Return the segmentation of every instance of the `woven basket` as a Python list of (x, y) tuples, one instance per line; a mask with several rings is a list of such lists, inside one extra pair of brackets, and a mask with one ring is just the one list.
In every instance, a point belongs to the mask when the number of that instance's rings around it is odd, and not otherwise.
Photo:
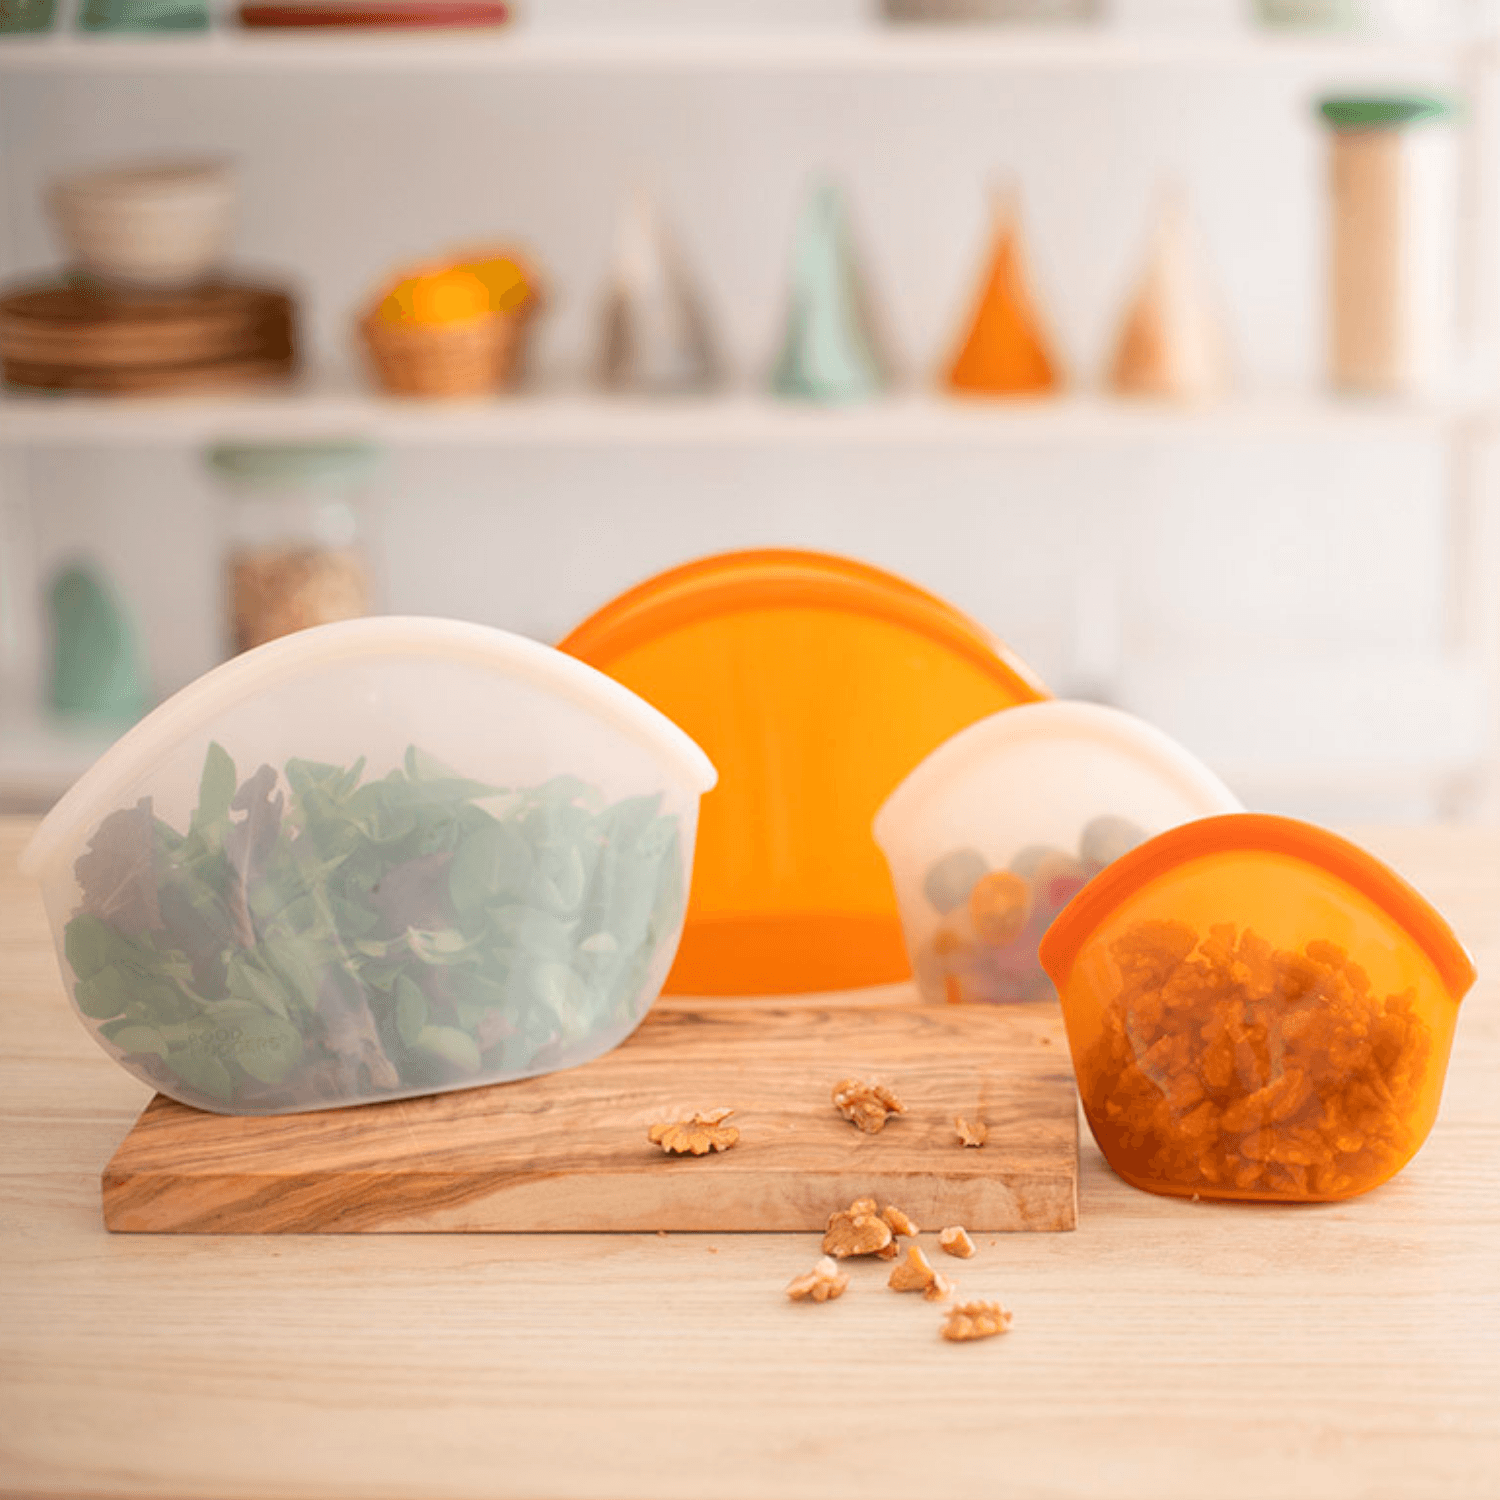
[(361, 334), (379, 384), (391, 394), (453, 396), (489, 393), (499, 387), (502, 367), (501, 348), (504, 341), (495, 325), (503, 320), (493, 314), (462, 322), (428, 325), (389, 321), (372, 310), (361, 319)]
[(543, 301), (539, 287), (521, 307), (455, 323), (425, 324), (392, 321), (381, 317), (378, 311), (389, 290), (387, 286), (371, 302), (359, 321), (360, 333), (378, 382), (390, 394), (445, 396), (482, 395), (513, 387), (521, 377), (530, 322)]

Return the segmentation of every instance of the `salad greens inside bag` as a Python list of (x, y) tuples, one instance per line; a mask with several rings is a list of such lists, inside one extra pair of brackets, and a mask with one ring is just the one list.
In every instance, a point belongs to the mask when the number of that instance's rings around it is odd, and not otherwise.
[(609, 803), (577, 778), (559, 777), (532, 789), (500, 789), (457, 776), (414, 746), (384, 778), (366, 779), (363, 759), (348, 768), (293, 758), (278, 772), (266, 764), (241, 783), (229, 753), (213, 743), (204, 762), (196, 811), (181, 831), (154, 815), (150, 798), (106, 817), (75, 866), (83, 900), (64, 930), (77, 1004), (136, 1070), (175, 1096), (225, 1113), (274, 1113), (434, 1090), (543, 1072), (595, 1055), (628, 1033), (655, 995), (644, 988), (659, 950), (679, 929), (685, 898), (678, 818), (660, 811), (660, 794)]

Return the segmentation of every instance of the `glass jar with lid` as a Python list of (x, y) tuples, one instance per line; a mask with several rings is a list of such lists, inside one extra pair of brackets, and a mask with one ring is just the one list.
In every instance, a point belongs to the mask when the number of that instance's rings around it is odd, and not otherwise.
[(1340, 390), (1414, 396), (1441, 396), (1455, 381), (1457, 321), (1454, 293), (1458, 278), (1459, 181), (1457, 143), (1452, 129), (1454, 103), (1440, 96), (1419, 93), (1341, 96), (1322, 99), (1319, 109), (1331, 132), (1329, 155), (1329, 363), (1332, 382)]
[(225, 572), (228, 646), (233, 654), (304, 628), (360, 616), (371, 612), (373, 592), (365, 539), (369, 484), (379, 464), (379, 450), (363, 441), (325, 441), (304, 443), (225, 443), (211, 448), (206, 459), (227, 489)]

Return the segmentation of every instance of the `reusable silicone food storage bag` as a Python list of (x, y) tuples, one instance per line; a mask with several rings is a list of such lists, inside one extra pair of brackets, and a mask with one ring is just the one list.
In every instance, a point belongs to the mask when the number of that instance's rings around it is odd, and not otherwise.
[(1037, 942), (1052, 920), (1093, 875), (1150, 834), (1194, 818), (1241, 809), (1241, 804), (1216, 776), (1166, 734), (1124, 712), (1094, 704), (1052, 701), (1014, 707), (973, 724), (939, 746), (892, 792), (875, 817), (874, 833), (894, 877), (908, 952), (924, 999), (951, 1002), (1004, 1002), (1052, 998), (1053, 987), (1037, 958)]
[(895, 576), (843, 557), (779, 549), (722, 554), (672, 569), (624, 593), (577, 628), (560, 645), (633, 689), (683, 727), (710, 754), (723, 779), (704, 811), (682, 950), (667, 983), (668, 992), (734, 995), (832, 990), (898, 981), (908, 975), (894, 891), (869, 829), (874, 811), (909, 769), (956, 730), (1006, 706), (1046, 697), (1045, 689), (996, 640), (948, 604)]
[(619, 684), (544, 645), (482, 626), (441, 620), (387, 617), (332, 624), (283, 637), (220, 666), (160, 706), (113, 747), (52, 810), (24, 855), (22, 868), (40, 880), (66, 986), (92, 1034), (130, 1072), (177, 1100), (221, 1113), (278, 1114), (501, 1082), (581, 1063), (617, 1044), (636, 1026), (659, 991), (680, 937), (700, 796), (715, 783), (712, 764), (683, 732)]
[(1268, 815), (1241, 814), (1209, 819), (1172, 830), (1128, 853), (1080, 893), (1041, 942), (1042, 962), (1058, 986), (1083, 1107), (1099, 1146), (1115, 1172), (1136, 1186), (1165, 1194), (1272, 1200), (1328, 1200), (1354, 1196), (1392, 1177), (1420, 1148), (1436, 1117), (1459, 1003), (1476, 976), (1471, 959), (1436, 910), (1398, 875), (1356, 846), (1311, 825)]

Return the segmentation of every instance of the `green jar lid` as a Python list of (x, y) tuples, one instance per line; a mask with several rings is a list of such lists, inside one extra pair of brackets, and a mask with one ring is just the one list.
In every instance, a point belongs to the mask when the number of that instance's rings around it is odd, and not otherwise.
[(1334, 96), (1321, 99), (1319, 108), (1323, 118), (1337, 130), (1363, 130), (1401, 127), (1410, 124), (1451, 118), (1456, 111), (1452, 101), (1437, 95), (1413, 93), (1369, 96)]
[(248, 485), (342, 487), (355, 485), (367, 479), (377, 468), (381, 451), (373, 444), (357, 440), (298, 443), (226, 443), (213, 446), (207, 453), (207, 462), (220, 475)]

